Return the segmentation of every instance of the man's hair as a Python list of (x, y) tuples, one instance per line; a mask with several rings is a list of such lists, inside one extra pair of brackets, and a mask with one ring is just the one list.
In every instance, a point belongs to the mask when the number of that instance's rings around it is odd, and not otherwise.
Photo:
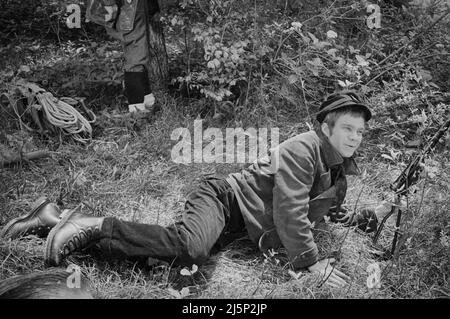
[(330, 129), (330, 131), (334, 129), (335, 124), (339, 117), (348, 114), (355, 117), (362, 117), (366, 123), (366, 115), (365, 111), (358, 106), (352, 105), (348, 106), (346, 106), (338, 109), (327, 114), (322, 122), (327, 124)]

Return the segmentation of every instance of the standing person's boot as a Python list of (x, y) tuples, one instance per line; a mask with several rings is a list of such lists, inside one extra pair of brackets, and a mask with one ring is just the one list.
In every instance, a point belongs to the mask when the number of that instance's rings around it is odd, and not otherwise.
[(47, 236), (50, 231), (60, 220), (61, 211), (57, 205), (51, 202), (45, 197), (40, 197), (32, 206), (32, 208), (30, 212), (14, 219), (4, 226), (0, 233), (0, 237), (6, 239), (15, 239), (19, 237), (30, 235), (35, 235), (42, 238)]
[(154, 95), (151, 93), (149, 80), (147, 71), (145, 70), (141, 72), (125, 72), (124, 77), (125, 90), (125, 94), (128, 100), (130, 113), (139, 112), (147, 112), (151, 111), (155, 101)]
[(45, 263), (52, 266), (58, 266), (64, 258), (76, 251), (80, 251), (97, 243), (103, 236), (101, 232), (101, 228), (103, 223), (104, 217), (97, 217), (88, 215), (78, 212), (74, 209), (64, 213), (60, 221), (50, 232), (47, 238), (45, 250)]

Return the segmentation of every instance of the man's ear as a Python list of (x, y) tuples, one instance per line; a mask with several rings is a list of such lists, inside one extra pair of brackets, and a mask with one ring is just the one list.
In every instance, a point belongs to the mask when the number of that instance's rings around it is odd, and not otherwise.
[(329, 138), (331, 135), (331, 131), (327, 123), (323, 122), (321, 125), (321, 129), (325, 136), (327, 136)]

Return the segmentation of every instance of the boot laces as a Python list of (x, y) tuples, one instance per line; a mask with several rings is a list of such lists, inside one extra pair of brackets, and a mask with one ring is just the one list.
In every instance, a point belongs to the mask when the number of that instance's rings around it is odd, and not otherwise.
[(99, 227), (88, 227), (90, 228), (78, 230), (80, 231), (75, 234), (72, 238), (68, 240), (66, 244), (65, 243), (61, 252), (63, 255), (67, 255), (73, 252), (83, 250), (81, 249), (85, 248), (98, 238), (99, 231)]

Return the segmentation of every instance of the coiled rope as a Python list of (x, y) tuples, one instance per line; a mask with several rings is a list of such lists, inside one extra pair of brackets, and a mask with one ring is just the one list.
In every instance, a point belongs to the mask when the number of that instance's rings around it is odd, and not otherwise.
[[(38, 117), (35, 112), (41, 110), (46, 122), (54, 127), (59, 128), (65, 135), (69, 135), (75, 140), (82, 143), (86, 143), (91, 140), (92, 134), (92, 129), (91, 124), (96, 121), (96, 115), (85, 106), (83, 100), (77, 100), (72, 98), (66, 97), (57, 98), (34, 83), (30, 83), (23, 80), (18, 80), (15, 87), (19, 90), (22, 95), (28, 99), (28, 106), (26, 111), (31, 111), (33, 119), (42, 131), (43, 129)], [(18, 110), (17, 105), (9, 96), (9, 101), (20, 121), (22, 116)], [(91, 119), (87, 119), (73, 107), (80, 104)], [(29, 126), (24, 125), (27, 129), (32, 130)]]

